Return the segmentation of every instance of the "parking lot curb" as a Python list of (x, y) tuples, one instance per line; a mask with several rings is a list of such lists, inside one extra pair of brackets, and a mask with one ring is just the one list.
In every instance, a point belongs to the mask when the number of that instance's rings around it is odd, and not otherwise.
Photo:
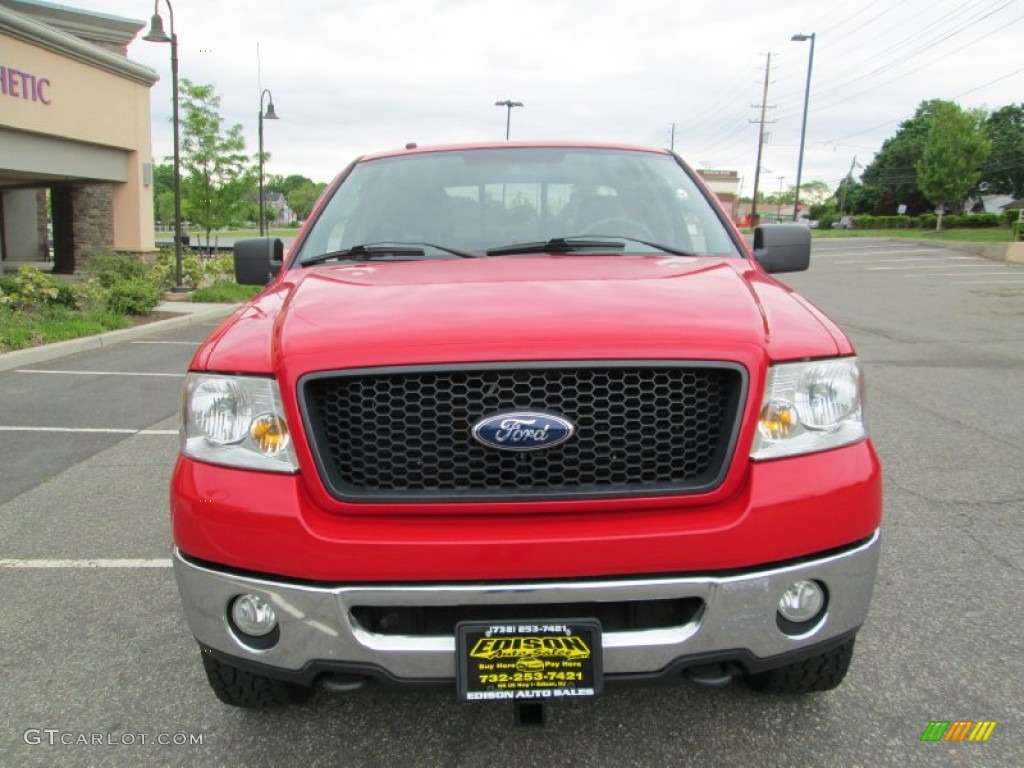
[(1012, 263), (1024, 263), (1024, 243), (986, 242), (971, 242), (928, 240), (911, 238), (891, 238), (885, 238), (891, 243), (913, 243), (924, 244), (974, 254), (993, 261), (1002, 261)]
[[(240, 304), (226, 304), (196, 311), (186, 310), (176, 317), (156, 321), (133, 327), (75, 339), (0, 354), (0, 372), (11, 370), (81, 352), (117, 344), (155, 333), (226, 317), (238, 308)], [(177, 311), (180, 305), (167, 306), (162, 304), (159, 308), (165, 311)]]

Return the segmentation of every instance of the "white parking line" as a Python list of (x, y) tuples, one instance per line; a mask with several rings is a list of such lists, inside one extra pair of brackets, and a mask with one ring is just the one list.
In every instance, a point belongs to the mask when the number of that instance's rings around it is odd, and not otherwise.
[(183, 373), (162, 373), (140, 372), (98, 371), (72, 370), (53, 370), (31, 369), (16, 369), (14, 373), (39, 374), (72, 375), (126, 376), (167, 377), (183, 378), (187, 374)]
[(992, 271), (990, 272), (959, 273), (943, 272), (926, 272), (911, 274), (906, 274), (902, 276), (905, 278), (941, 277), (965, 278), (981, 276), (1002, 275), (1009, 275), (1013, 273), (1005, 271)]
[[(890, 242), (879, 244), (852, 245), (849, 241), (841, 243), (826, 238), (814, 240), (814, 245), (824, 246), (826, 250), (830, 248), (834, 250), (849, 250), (853, 251), (871, 249), (893, 249), (898, 250), (897, 246), (902, 244), (897, 244)], [(908, 250), (927, 250), (918, 248), (919, 243), (911, 242), (907, 242)]]
[(76, 433), (115, 434), (146, 435), (179, 435), (178, 430), (166, 430), (144, 429), (140, 430), (128, 428), (75, 428), (53, 427), (13, 426), (0, 426), (0, 432), (43, 432)]
[(948, 260), (978, 260), (980, 257), (970, 256), (951, 256), (947, 257), (913, 257), (902, 259), (871, 259), (835, 261), (834, 265), (857, 264), (870, 264), (889, 263), (912, 262), (932, 262)]
[[(886, 248), (887, 250), (875, 252), (879, 255), (884, 255), (888, 254), (897, 255), (915, 253), (934, 253), (943, 251), (945, 249), (937, 248), (892, 248), (888, 246), (870, 246), (873, 248)], [(823, 249), (819, 248), (815, 250), (816, 246), (812, 246), (812, 253), (819, 255), (824, 255), (837, 256), (862, 254), (864, 249)]]
[(964, 284), (1024, 284), (1024, 279), (1013, 279), (1009, 280), (995, 280), (973, 281), (972, 280), (960, 281)]
[(906, 266), (882, 267), (869, 267), (865, 271), (888, 271), (913, 270), (923, 268), (934, 268), (937, 266), (944, 269), (967, 269), (992, 268), (991, 262), (984, 262), (968, 264), (948, 264), (936, 265), (933, 260), (930, 264), (918, 264)]
[(115, 568), (171, 568), (171, 558), (157, 558), (155, 559), (12, 559), (0, 559), (0, 568), (23, 569), (92, 569)]

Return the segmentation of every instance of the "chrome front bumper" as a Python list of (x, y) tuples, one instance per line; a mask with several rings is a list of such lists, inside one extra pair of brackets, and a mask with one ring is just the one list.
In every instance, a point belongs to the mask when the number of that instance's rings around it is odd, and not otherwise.
[[(456, 678), (454, 636), (394, 636), (368, 632), (353, 619), (350, 609), (355, 606), (550, 604), (700, 597), (705, 607), (686, 625), (662, 629), (602, 633), (604, 675), (634, 677), (657, 673), (690, 657), (700, 659), (729, 651), (763, 660), (798, 652), (856, 632), (866, 618), (878, 563), (880, 538), (878, 530), (868, 541), (828, 557), (731, 576), (696, 576), (476, 585), (448, 584), (380, 586), (365, 585), (320, 587), (242, 576), (192, 563), (179, 550), (174, 553), (174, 569), (188, 622), (196, 640), (212, 650), (244, 664), (258, 665), (269, 675), (278, 669), (284, 676), (319, 667), (363, 668), (395, 681), (438, 681)], [(825, 583), (829, 597), (826, 613), (813, 629), (796, 637), (783, 633), (776, 624), (776, 609), (780, 596), (794, 581), (805, 579)], [(278, 641), (272, 648), (257, 649), (243, 641), (226, 618), (232, 598), (243, 593), (258, 594), (273, 605), (281, 627)]]

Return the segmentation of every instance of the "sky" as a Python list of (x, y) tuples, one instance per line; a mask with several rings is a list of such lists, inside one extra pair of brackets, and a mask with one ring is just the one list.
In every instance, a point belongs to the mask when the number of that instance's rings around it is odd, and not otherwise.
[[(510, 113), (513, 140), (585, 139), (664, 147), (673, 146), (693, 167), (737, 170), (744, 196), (753, 191), (767, 54), (771, 54), (760, 190), (772, 193), (795, 184), (811, 43), (791, 41), (793, 34), (815, 35), (802, 180), (822, 180), (834, 187), (853, 167), (855, 178), (881, 146), (926, 98), (950, 98), (964, 107), (993, 109), (1024, 101), (1024, 0), (627, 0), (274, 0), (173, 0), (181, 77), (217, 88), (226, 125), (242, 124), (250, 152), (256, 154), (261, 87), (270, 91), (279, 120), (263, 124), (268, 174), (300, 174), (327, 182), (357, 155), (396, 147), (505, 139), (507, 109), (493, 104), (507, 98), (525, 104)], [(157, 163), (172, 156), (170, 46), (143, 41), (154, 4), (137, 0), (65, 0), (59, 4), (137, 20), (148, 24), (129, 47), (129, 58), (156, 71), (161, 78), (152, 91), (153, 149)], [(169, 33), (167, 0), (156, 0)]]

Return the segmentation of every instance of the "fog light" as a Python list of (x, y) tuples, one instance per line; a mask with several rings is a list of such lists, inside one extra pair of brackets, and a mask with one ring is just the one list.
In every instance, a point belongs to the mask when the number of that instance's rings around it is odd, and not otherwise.
[(778, 611), (783, 618), (793, 623), (804, 623), (816, 617), (822, 609), (824, 602), (824, 593), (822, 587), (815, 581), (801, 580), (794, 583), (788, 588), (779, 600)]
[(274, 630), (277, 624), (276, 616), (271, 606), (262, 598), (253, 594), (246, 594), (238, 597), (234, 600), (231, 610), (231, 617), (238, 630), (250, 636), (261, 637), (268, 634)]

